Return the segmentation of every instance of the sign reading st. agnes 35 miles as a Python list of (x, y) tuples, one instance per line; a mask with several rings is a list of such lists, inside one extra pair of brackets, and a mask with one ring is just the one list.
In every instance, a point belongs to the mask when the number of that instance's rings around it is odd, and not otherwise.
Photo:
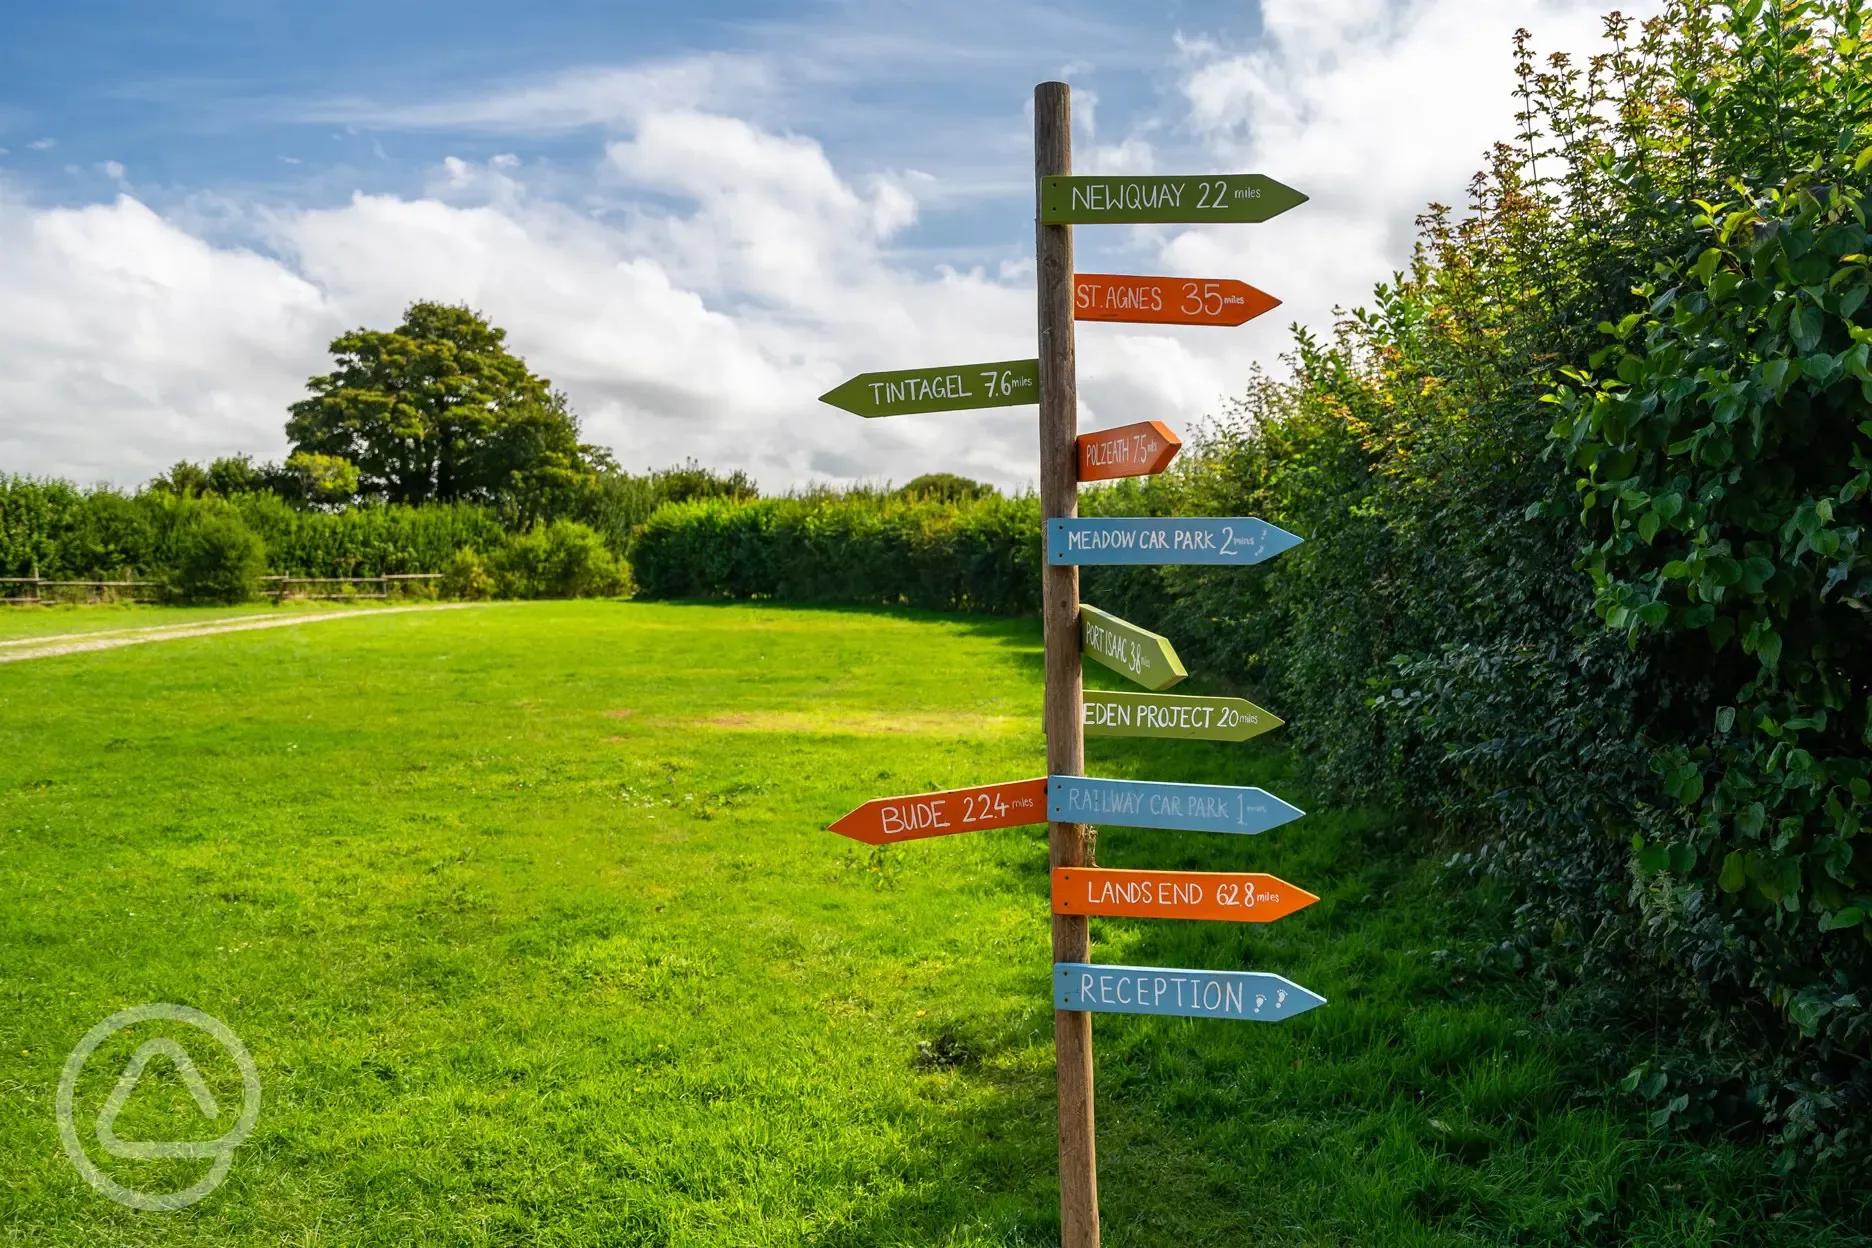
[(1053, 775), (1046, 780), (1048, 819), (1061, 822), (1255, 835), (1302, 817), (1305, 812), (1259, 788)]
[(1048, 562), (1057, 565), (1253, 565), (1301, 544), (1302, 538), (1253, 517), (1195, 518), (1135, 518), (1052, 519), (1047, 522)]
[(1040, 218), (1044, 224), (1262, 222), (1304, 203), (1308, 196), (1271, 178), (1256, 174), (1222, 174), (1218, 175), (1074, 176), (1049, 176), (1042, 180)]
[(860, 374), (821, 396), (821, 401), (867, 418), (1038, 403), (1038, 359), (1027, 359), (974, 364)]
[(1278, 975), (1269, 973), (1193, 970), (1158, 967), (1055, 963), (1055, 1006), (1060, 1010), (1173, 1015), (1255, 1021), (1280, 1021), (1328, 1003), (1325, 998)]

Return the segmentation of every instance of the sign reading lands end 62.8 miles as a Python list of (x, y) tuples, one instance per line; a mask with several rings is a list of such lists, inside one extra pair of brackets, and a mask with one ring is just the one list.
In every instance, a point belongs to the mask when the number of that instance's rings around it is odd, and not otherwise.
[(1257, 174), (1224, 174), (1220, 175), (1078, 176), (1049, 176), (1042, 180), (1040, 218), (1045, 224), (1263, 222), (1305, 202), (1308, 196), (1271, 178)]

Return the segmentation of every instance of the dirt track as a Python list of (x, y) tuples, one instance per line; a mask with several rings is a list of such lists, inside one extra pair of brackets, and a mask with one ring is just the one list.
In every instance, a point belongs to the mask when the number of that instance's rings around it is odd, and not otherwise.
[(250, 616), (181, 625), (162, 625), (92, 633), (70, 634), (0, 641), (0, 663), (117, 648), (153, 642), (380, 615), (468, 608), (483, 604), (455, 603), (379, 608), (351, 611), (343, 610), (287, 616)]

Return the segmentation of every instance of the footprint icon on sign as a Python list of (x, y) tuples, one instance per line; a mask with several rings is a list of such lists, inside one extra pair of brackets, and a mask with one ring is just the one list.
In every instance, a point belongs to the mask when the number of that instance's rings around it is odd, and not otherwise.
[(1257, 994), (1255, 998), (1255, 1012), (1259, 1014), (1266, 1000), (1265, 994)]
[(1276, 1001), (1276, 1006), (1277, 1010), (1283, 1006), (1288, 994), (1285, 989), (1277, 990)]

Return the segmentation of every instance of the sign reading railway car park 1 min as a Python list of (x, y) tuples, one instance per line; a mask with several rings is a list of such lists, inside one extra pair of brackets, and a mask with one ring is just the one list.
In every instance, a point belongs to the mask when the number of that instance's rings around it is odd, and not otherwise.
[(1083, 603), (1080, 608), (1083, 651), (1090, 657), (1150, 690), (1163, 690), (1185, 679), (1187, 672), (1168, 639)]
[(1040, 198), (1040, 221), (1046, 224), (1200, 223), (1259, 223), (1306, 202), (1305, 194), (1261, 174), (1225, 174), (1221, 175), (1072, 176), (1066, 175), (1043, 177)]
[(1047, 522), (1049, 564), (1107, 565), (1253, 565), (1300, 544), (1302, 538), (1253, 517), (1193, 518), (1146, 517), (1135, 518), (1052, 519)]
[(1055, 775), (1047, 779), (1048, 819), (1058, 822), (1240, 834), (1258, 834), (1302, 817), (1306, 813), (1262, 789), (1252, 787), (1142, 781)]
[(1198, 325), (1236, 327), (1277, 307), (1282, 301), (1248, 284), (1234, 279), (1207, 279), (1083, 273), (1075, 275), (1075, 320), (1135, 323)]
[(1326, 999), (1278, 975), (1260, 972), (1216, 971), (1056, 962), (1055, 967), (1055, 1001), (1057, 1009), (1217, 1018), (1257, 1021), (1281, 1021), (1326, 1003)]
[(1055, 915), (1068, 913), (1121, 917), (1248, 922), (1267, 922), (1282, 918), (1318, 901), (1317, 897), (1274, 876), (1260, 873), (1131, 870), (1092, 867), (1057, 867), (1052, 870), (1052, 908)]
[(957, 410), (1030, 404), (1038, 402), (1038, 359), (1025, 359), (976, 364), (860, 374), (821, 396), (821, 401), (868, 418)]
[(830, 825), (829, 830), (872, 845), (1045, 822), (1046, 778), (1033, 779), (867, 801)]
[(1245, 699), (1230, 697), (1200, 697), (1169, 694), (1088, 690), (1083, 694), (1083, 729), (1086, 736), (1171, 738), (1228, 741), (1244, 741), (1281, 726), (1284, 721)]
[(1147, 421), (1084, 435), (1077, 437), (1078, 480), (1088, 482), (1157, 474), (1165, 470), (1181, 448), (1181, 442), (1168, 427), (1157, 421)]

